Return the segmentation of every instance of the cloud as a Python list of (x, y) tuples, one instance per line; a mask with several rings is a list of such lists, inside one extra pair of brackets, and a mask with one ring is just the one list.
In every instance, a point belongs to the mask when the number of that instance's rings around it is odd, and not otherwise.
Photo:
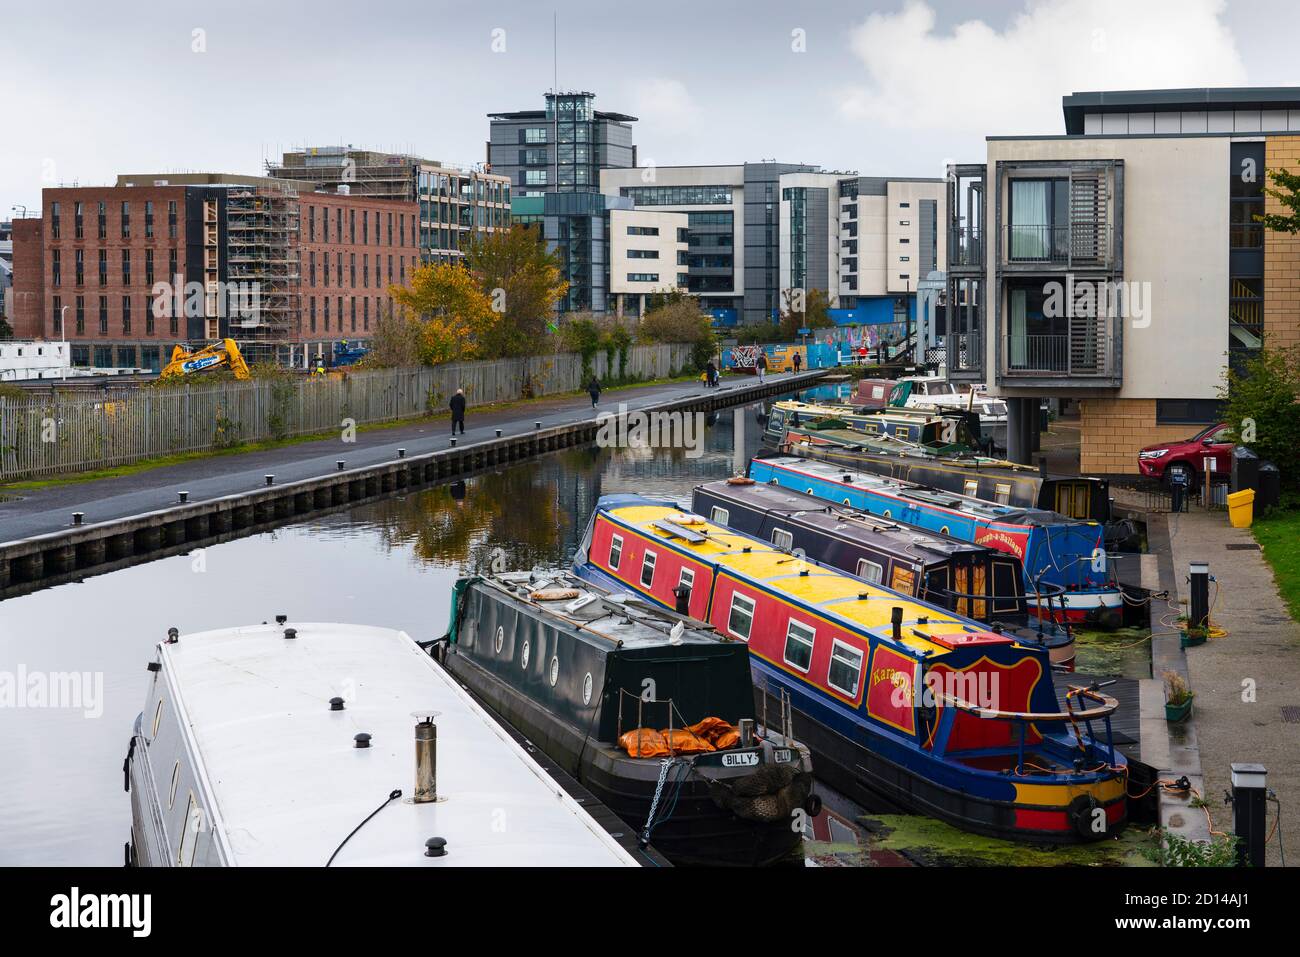
[(962, 21), (946, 34), (936, 32), (936, 12), (922, 0), (908, 0), (899, 12), (871, 15), (851, 33), (850, 47), (866, 69), (869, 83), (843, 92), (839, 111), (847, 120), (907, 129), (945, 129), (989, 135), (1063, 133), (1060, 96), (1078, 91), (1244, 85), (1247, 73), (1232, 34), (1222, 19), (1224, 0), (1034, 0), (1000, 31), (979, 20)]
[(632, 114), (638, 116), (641, 128), (649, 132), (644, 138), (649, 142), (654, 134), (662, 134), (669, 137), (678, 136), (689, 133), (698, 128), (703, 115), (702, 111), (684, 84), (678, 80), (660, 77), (653, 77), (632, 83), (626, 94)]

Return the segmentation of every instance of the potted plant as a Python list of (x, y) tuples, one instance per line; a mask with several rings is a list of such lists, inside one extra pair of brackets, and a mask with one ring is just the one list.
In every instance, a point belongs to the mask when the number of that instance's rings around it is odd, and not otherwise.
[(1165, 694), (1165, 713), (1167, 722), (1179, 722), (1185, 720), (1191, 713), (1194, 695), (1189, 689), (1186, 679), (1179, 673), (1172, 671), (1165, 671), (1163, 675)]

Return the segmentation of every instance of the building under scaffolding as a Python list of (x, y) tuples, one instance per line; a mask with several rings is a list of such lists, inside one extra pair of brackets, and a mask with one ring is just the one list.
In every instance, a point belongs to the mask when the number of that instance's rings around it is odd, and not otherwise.
[[(297, 188), (288, 183), (252, 188), (233, 187), (226, 202), (225, 285), (226, 302), (220, 305), (228, 316), (232, 336), (251, 345), (252, 359), (274, 359), (279, 347), (299, 336), (301, 312), (301, 274), (299, 250), (300, 206)], [(210, 296), (215, 290), (205, 269), (204, 283)]]
[(336, 192), (341, 185), (351, 192), (369, 197), (410, 201), (416, 200), (417, 168), (426, 165), (436, 165), (427, 160), (403, 154), (394, 154), (340, 147), (315, 147), (293, 152), (285, 152), (280, 166), (267, 160), (266, 166), (269, 177), (314, 184), (317, 188)]

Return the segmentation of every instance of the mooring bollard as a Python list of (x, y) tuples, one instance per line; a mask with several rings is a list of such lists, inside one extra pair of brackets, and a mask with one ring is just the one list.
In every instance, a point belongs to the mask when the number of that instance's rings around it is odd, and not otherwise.
[(345, 460), (337, 460), (336, 464), (339, 471), (344, 470), (345, 466)]
[(73, 521), (73, 525), (78, 526), (82, 525), (84, 516), (84, 513), (80, 512), (74, 512), (72, 517)]
[(274, 483), (274, 475), (269, 474), (265, 476), (265, 484), (268, 486), (272, 486)]
[(498, 427), (495, 431), (496, 438), (499, 438), (503, 436), (503, 430)]
[(182, 503), (186, 503), (188, 500), (189, 492), (183, 490), (178, 492), (179, 502)]
[(457, 440), (455, 437), (451, 437), (453, 438), (450, 438), (450, 445), (454, 448), (457, 444)]
[(542, 424), (540, 421), (536, 421), (535, 424), (535, 429), (540, 430), (541, 426), (542, 428)]
[(406, 454), (406, 448), (398, 448), (397, 452), (398, 458), (404, 458)]
[(1239, 866), (1265, 867), (1267, 775), (1264, 765), (1253, 763), (1231, 763), (1231, 801), (1233, 809), (1234, 835), (1238, 838), (1237, 853)]

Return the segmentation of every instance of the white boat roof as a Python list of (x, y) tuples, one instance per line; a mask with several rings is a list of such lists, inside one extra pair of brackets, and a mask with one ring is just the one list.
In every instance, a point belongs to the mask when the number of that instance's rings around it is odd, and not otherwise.
[[(403, 631), (365, 626), (290, 622), (182, 635), (177, 643), (160, 645), (163, 668), (198, 757), (198, 775), (215, 806), (204, 810), (232, 865), (323, 866), (345, 838), (398, 787), (404, 792), (351, 837), (332, 866), (636, 866), (636, 861)], [(414, 727), (421, 709), (437, 711), (437, 803), (411, 804), (415, 772)], [(424, 856), (426, 839), (445, 838), (447, 854), (437, 859)], [(362, 731), (372, 735), (369, 749), (354, 748), (354, 736)], [(330, 711), (329, 699), (343, 696), (345, 710)], [(285, 627), (296, 628), (297, 638), (285, 639)]]

